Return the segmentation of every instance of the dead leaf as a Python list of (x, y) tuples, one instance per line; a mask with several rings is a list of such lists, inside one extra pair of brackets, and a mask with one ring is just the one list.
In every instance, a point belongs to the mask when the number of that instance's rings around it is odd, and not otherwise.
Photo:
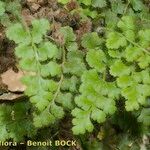
[(37, 11), (40, 7), (40, 5), (35, 3), (33, 3), (31, 7), (32, 9), (32, 11)]
[(92, 22), (89, 20), (87, 20), (82, 22), (81, 21), (80, 26), (78, 30), (76, 30), (77, 37), (77, 41), (81, 41), (81, 39), (84, 34), (92, 31)]
[(31, 25), (32, 20), (36, 19), (33, 17), (33, 14), (32, 16), (29, 9), (23, 9), (22, 12), (22, 16), (24, 20), (27, 24), (27, 25)]
[(24, 72), (20, 70), (17, 72), (17, 73), (12, 70), (12, 68), (8, 70), (1, 75), (2, 82), (6, 85), (7, 85), (9, 91), (14, 92), (24, 92), (26, 88), (26, 86), (22, 84), (20, 80), (22, 76), (23, 77), (24, 76)]
[(71, 11), (78, 8), (79, 6), (77, 2), (78, 1), (72, 0), (68, 3), (67, 4), (66, 6), (69, 11)]

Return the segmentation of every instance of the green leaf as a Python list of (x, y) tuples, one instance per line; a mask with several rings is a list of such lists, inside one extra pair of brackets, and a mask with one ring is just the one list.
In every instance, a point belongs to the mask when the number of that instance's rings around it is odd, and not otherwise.
[[(0, 130), (1, 132), (0, 139), (1, 141), (5, 141), (11, 138), (13, 140), (17, 142), (24, 140), (24, 136), (30, 136), (35, 135), (35, 128), (34, 128), (29, 115), (27, 112), (29, 112), (30, 107), (31, 108), (28, 102), (18, 102), (11, 105), (1, 104), (0, 107), (0, 118), (1, 126)], [(32, 134), (29, 134), (30, 133)]]
[[(103, 110), (103, 112), (105, 112), (107, 114), (114, 114), (116, 110), (115, 101), (114, 100), (110, 98), (106, 98), (105, 101), (104, 100), (101, 104), (102, 106), (101, 106)], [(99, 104), (99, 105), (100, 105), (100, 104)]]
[[(19, 57), (19, 64), (22, 69), (29, 71), (29, 75), (22, 77), (22, 83), (26, 85), (25, 95), (27, 95), (30, 99), (30, 101), (33, 105), (33, 123), (36, 128), (40, 128), (44, 126), (47, 126), (53, 123), (58, 119), (60, 119), (64, 116), (64, 112), (62, 107), (55, 105), (56, 98), (55, 97), (58, 90), (60, 77), (62, 73), (62, 63), (60, 59), (58, 63), (58, 58), (61, 59), (61, 53), (58, 49), (56, 45), (48, 41), (43, 41), (43, 37), (46, 33), (50, 27), (48, 20), (44, 19), (39, 19), (41, 20), (36, 20), (32, 21), (32, 29), (30, 32), (30, 26), (27, 33), (20, 23), (10, 27), (7, 31), (7, 35), (10, 39), (15, 41), (18, 45), (15, 50), (15, 54)], [(26, 128), (21, 128), (17, 127), (17, 133), (10, 132), (10, 138), (16, 139), (24, 137), (26, 133)], [(68, 60), (72, 60), (76, 61), (78, 55), (81, 57), (77, 59), (83, 60), (83, 56), (79, 52), (75, 53), (76, 52), (71, 52), (68, 56)], [(68, 106), (68, 103), (64, 101), (62, 104)], [(19, 126), (19, 124), (13, 124), (12, 127)], [(72, 95), (66, 95), (70, 100)], [(71, 107), (71, 103), (70, 101), (69, 107)], [(26, 112), (22, 113), (26, 115)], [(74, 53), (75, 55), (77, 57), (74, 57)], [(59, 92), (57, 96), (58, 99)], [(15, 134), (18, 133), (18, 135)]]
[(92, 1), (91, 3), (92, 0), (79, 0), (79, 2), (83, 4), (89, 6), (87, 5), (91, 5)]
[(47, 125), (52, 124), (55, 122), (55, 118), (52, 114), (51, 115), (47, 109), (45, 110), (39, 114), (37, 116), (35, 113), (33, 121), (34, 125), (36, 128), (40, 128), (44, 126), (49, 126)]
[(106, 119), (106, 114), (101, 110), (97, 108), (93, 110), (91, 116), (92, 119), (93, 117), (93, 120), (98, 121), (96, 122), (101, 123), (105, 121)]
[(89, 49), (93, 49), (100, 46), (102, 41), (99, 37), (97, 33), (95, 32), (91, 32), (93, 33), (87, 33), (83, 35), (81, 44), (82, 44), (83, 47)]
[(150, 84), (150, 71), (147, 69), (140, 72), (140, 73), (142, 81), (144, 84)]
[(49, 101), (49, 100), (52, 96), (51, 97), (51, 93), (47, 93), (49, 92), (45, 93), (41, 93), (46, 95), (38, 95), (31, 97), (30, 101), (31, 101), (32, 104), (36, 104), (35, 105), (40, 112), (41, 112), (46, 109), (46, 108), (50, 102)]
[(77, 86), (79, 83), (79, 79), (75, 76), (70, 77), (72, 78), (65, 78), (62, 83), (61, 89), (64, 90), (69, 90), (71, 92), (77, 92)]
[(28, 32), (24, 29), (22, 25), (18, 23), (17, 23), (13, 25), (8, 28), (6, 32), (6, 36), (11, 40), (15, 41), (18, 45), (20, 43), (27, 44), (27, 45), (31, 42), (31, 38)]
[(89, 17), (93, 18), (92, 19), (96, 18), (98, 14), (97, 11), (93, 10), (91, 10), (88, 8), (83, 9), (82, 7), (82, 9), (80, 8), (79, 10), (81, 18), (86, 19)]
[(18, 0), (14, 0), (14, 1), (7, 2), (6, 9), (6, 10), (12, 14), (17, 17), (18, 15), (20, 18), (19, 14), (21, 14), (21, 5), (19, 1)]
[(140, 11), (144, 8), (144, 4), (143, 3), (141, 0), (130, 0), (130, 2), (132, 5), (134, 10), (136, 11)]
[(84, 53), (78, 50), (79, 51), (71, 51), (67, 53), (67, 57), (68, 61), (76, 60), (76, 62), (79, 58), (82, 62), (83, 61), (84, 55)]
[[(107, 82), (100, 79), (98, 73), (94, 68), (93, 70), (89, 70), (84, 72), (81, 79), (82, 81), (82, 83), (80, 87), (80, 95), (76, 97), (75, 98), (75, 102), (77, 105), (77, 106), (72, 112), (73, 117), (74, 115), (73, 123), (74, 127), (73, 128), (73, 132), (76, 134), (84, 134), (86, 130), (90, 132), (93, 130), (93, 125), (91, 121), (92, 120), (94, 120), (100, 123), (104, 122), (108, 114), (113, 114), (116, 110), (115, 102), (115, 98), (120, 94), (120, 92), (114, 83), (107, 83)], [(86, 123), (83, 125), (84, 122), (87, 122), (88, 126), (87, 128), (85, 125)]]
[(146, 29), (144, 30), (140, 30), (138, 34), (139, 34), (139, 41), (140, 39), (139, 43), (142, 44), (140, 45), (147, 48), (149, 46), (150, 40), (150, 29)]
[(5, 12), (5, 3), (1, 1), (0, 2), (0, 18)]
[[(24, 136), (28, 136), (31, 135), (31, 137), (35, 136), (36, 132), (36, 131), (33, 126), (32, 122), (28, 119), (28, 120), (23, 119), (23, 120), (20, 118), (21, 121), (14, 122), (8, 125), (8, 127), (7, 127), (9, 131), (9, 137), (11, 137), (14, 141), (18, 142), (17, 141), (19, 142), (24, 140)], [(25, 116), (23, 117), (27, 117), (29, 116)], [(27, 123), (24, 121), (28, 121)]]
[(56, 91), (58, 87), (58, 83), (56, 81), (49, 79), (45, 79), (41, 78), (40, 81), (41, 83), (39, 84), (42, 84), (41, 87), (42, 88), (46, 91), (55, 92)]
[(38, 82), (34, 80), (38, 79), (34, 76), (30, 75), (26, 75), (21, 78), (22, 83), (28, 86), (30, 85), (30, 83), (34, 81), (36, 82)]
[(84, 70), (86, 70), (85, 64), (83, 60), (83, 53), (82, 53), (79, 51), (72, 51), (68, 52), (67, 56), (67, 60), (64, 65), (64, 73), (70, 73), (74, 75), (81, 76), (81, 74), (82, 74)]
[(89, 50), (86, 56), (86, 60), (90, 66), (90, 67), (95, 68), (98, 72), (102, 72), (106, 70), (106, 64), (105, 66), (106, 61), (106, 57), (104, 52), (101, 50)]
[(108, 39), (107, 37), (106, 44), (107, 48), (112, 49), (118, 49), (119, 47), (123, 47), (127, 45), (127, 43), (126, 38), (120, 35), (116, 32), (112, 32), (108, 34)]
[(110, 67), (110, 71), (111, 75), (116, 76), (129, 75), (131, 72), (132, 71), (132, 67), (128, 66), (127, 66), (120, 60), (119, 60), (115, 61), (115, 63)]
[(92, 6), (95, 7), (102, 8), (107, 6), (106, 0), (92, 0)]
[(48, 20), (44, 19), (39, 19), (41, 20), (33, 20), (32, 23), (32, 31), (31, 32), (32, 36), (32, 40), (33, 42), (38, 44), (39, 43), (41, 42), (43, 37), (50, 28), (50, 26)]
[(27, 58), (31, 59), (29, 58), (34, 58), (34, 54), (35, 56), (33, 48), (30, 46), (25, 45), (23, 44), (19, 44), (15, 49), (15, 54), (18, 58), (29, 59)]
[(135, 30), (135, 26), (134, 19), (132, 16), (123, 16), (120, 21), (119, 21), (117, 25), (122, 31), (131, 30)]
[(1, 131), (0, 140), (3, 141), (4, 141), (10, 137), (5, 124), (3, 124), (2, 126), (1, 124), (0, 133)]
[(138, 110), (139, 108), (139, 104), (137, 100), (137, 99), (139, 95), (137, 91), (136, 92), (136, 87), (132, 86), (130, 87), (128, 87), (124, 89), (123, 88), (122, 95), (128, 100), (125, 102), (126, 106), (125, 107), (127, 111), (129, 111)]
[(118, 98), (119, 98), (120, 93), (120, 89), (117, 87), (115, 82), (109, 82), (111, 83), (104, 82), (104, 86), (102, 90), (101, 90), (102, 92), (104, 88), (105, 90), (104, 94), (105, 93), (104, 95), (108, 95), (109, 98), (115, 98), (113, 99)]
[(69, 109), (73, 109), (73, 97), (71, 93), (59, 93), (59, 94), (56, 100), (58, 103), (62, 104), (63, 108)]
[(49, 63), (45, 65), (41, 65), (41, 73), (43, 77), (46, 77), (50, 75), (52, 76), (56, 76), (61, 75), (61, 69), (60, 65), (59, 65), (56, 63), (52, 61), (50, 62)]
[(99, 81), (99, 77), (97, 71), (94, 69), (86, 71), (85, 71), (81, 77), (81, 81), (86, 83), (87, 82), (93, 81), (91, 82), (97, 83)]
[(72, 115), (76, 117), (76, 118), (73, 119), (72, 122), (74, 126), (72, 129), (74, 134), (76, 135), (80, 134), (84, 134), (86, 131), (87, 130), (89, 132), (91, 132), (93, 129), (94, 128), (92, 123), (91, 122), (90, 117), (90, 113), (88, 111), (84, 111), (78, 108), (76, 108), (72, 111)]
[(0, 16), (0, 22), (4, 27), (8, 27), (12, 25), (12, 22), (11, 22), (9, 17), (8, 14), (5, 13), (4, 15)]
[(143, 123), (144, 125), (149, 126), (150, 126), (150, 120), (149, 122), (150, 118), (150, 109), (148, 108), (143, 108), (139, 117), (138, 116), (138, 121)]
[(133, 61), (137, 61), (137, 60), (143, 53), (143, 51), (139, 48), (134, 46), (134, 47), (129, 45), (125, 50), (125, 56), (126, 60), (132, 62)]
[[(150, 85), (146, 84), (138, 84), (136, 88), (136, 90), (137, 90), (139, 94), (142, 94), (140, 95), (145, 97), (145, 98), (149, 96), (150, 96), (149, 89), (150, 91)], [(139, 101), (140, 103), (142, 102), (140, 101)], [(146, 99), (145, 100), (146, 102)]]
[(69, 0), (58, 0), (59, 3), (66, 4), (71, 1)]
[(44, 42), (46, 43), (42, 43), (38, 49), (37, 48), (39, 55), (39, 57), (40, 61), (44, 61), (48, 59), (48, 58), (52, 59), (50, 58), (56, 58), (58, 55), (58, 48), (56, 47), (57, 46), (50, 42)]
[(123, 14), (124, 12), (124, 10), (126, 6), (122, 1), (123, 0), (116, 0), (118, 1), (112, 0), (111, 5), (113, 13), (114, 12), (117, 14)]
[(149, 95), (150, 97), (150, 92), (149, 94), (150, 89), (150, 85), (144, 84), (138, 84), (134, 82), (135, 83), (131, 82), (133, 83), (130, 83), (130, 85), (125, 84), (127, 85), (125, 86), (129, 86), (122, 89), (122, 94), (126, 99), (126, 103), (125, 101), (126, 106), (125, 106), (127, 111), (129, 111), (138, 110), (140, 106), (140, 104), (144, 105), (146, 103), (146, 99)]
[(58, 106), (55, 104), (53, 102), (50, 108), (50, 112), (56, 119), (60, 119), (63, 118), (64, 114), (63, 108), (59, 106)]
[[(94, 99), (89, 98), (85, 95), (79, 95), (81, 96), (77, 96), (75, 99), (75, 103), (76, 103), (78, 107), (82, 108), (84, 111), (87, 110), (91, 111), (90, 108), (92, 105), (94, 110), (94, 108), (95, 108), (93, 103), (94, 101)], [(86, 90), (86, 89), (85, 88), (85, 90)]]
[(75, 42), (71, 42), (67, 43), (66, 47), (68, 51), (74, 51), (78, 50), (78, 44)]
[(148, 67), (150, 63), (150, 56), (146, 54), (142, 54), (141, 57), (137, 60), (138, 62), (138, 66), (139, 64), (140, 68), (144, 69)]
[(141, 83), (142, 81), (142, 77), (140, 72), (133, 72), (132, 75), (133, 78), (136, 83)]
[(35, 58), (34, 59), (32, 58), (24, 58), (26, 59), (21, 59), (19, 62), (19, 66), (24, 70), (29, 71), (33, 71), (33, 72), (38, 70), (37, 64)]
[(131, 30), (128, 30), (124, 31), (124, 33), (125, 37), (131, 41), (135, 41), (135, 36), (136, 38), (135, 32)]
[(74, 59), (70, 61), (65, 63), (64, 68), (64, 73), (70, 73), (74, 75), (80, 76), (83, 72), (85, 70), (86, 70), (85, 64), (79, 59), (75, 60)]
[(117, 13), (112, 12), (109, 8), (109, 10), (106, 10), (104, 11), (105, 21), (108, 28), (112, 28), (112, 29), (116, 27), (117, 23), (119, 20), (119, 19), (116, 14)]
[(61, 32), (64, 37), (65, 43), (67, 44), (69, 42), (74, 42), (76, 39), (76, 37), (74, 33), (72, 28), (68, 26), (67, 26), (60, 28), (60, 34)]
[(27, 87), (26, 91), (24, 92), (29, 96), (33, 96), (31, 97), (30, 98), (31, 103), (32, 103), (36, 106), (38, 110), (42, 112), (42, 111), (46, 109), (46, 108), (53, 98), (54, 95), (51, 93), (54, 92), (57, 90), (57, 86), (58, 86), (56, 82), (52, 80), (44, 79), (38, 77), (30, 76), (27, 76), (23, 77), (22, 81)]
[(108, 54), (113, 58), (122, 58), (124, 55), (124, 53), (118, 50), (108, 50)]
[(119, 87), (124, 88), (132, 85), (133, 83), (134, 85), (134, 82), (132, 78), (132, 77), (125, 75), (123, 76), (119, 76), (121, 77), (117, 78), (117, 83)]
[(23, 77), (22, 76), (21, 80), (23, 84), (24, 84), (28, 87), (25, 91), (25, 95), (32, 96), (37, 94), (39, 89), (36, 87), (39, 87), (40, 83), (40, 79), (41, 80), (39, 77), (35, 76), (27, 76), (27, 75)]

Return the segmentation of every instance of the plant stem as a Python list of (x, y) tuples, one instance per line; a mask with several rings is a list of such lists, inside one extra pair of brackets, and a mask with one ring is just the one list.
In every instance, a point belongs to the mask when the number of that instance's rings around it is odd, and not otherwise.
[(129, 39), (124, 35), (121, 33), (119, 33), (120, 35), (126, 38), (126, 40), (137, 47), (138, 47), (143, 51), (149, 55), (150, 55), (150, 52), (148, 51), (140, 45), (133, 41)]
[(128, 0), (128, 2), (124, 10), (123, 15), (125, 15), (130, 4), (130, 0)]
[(65, 56), (66, 58), (66, 54), (64, 46), (62, 47), (63, 53), (62, 58), (62, 62), (61, 66), (62, 72), (58, 85), (57, 89), (51, 102), (48, 106), (48, 108), (47, 106), (49, 113), (50, 111), (51, 104), (55, 104), (55, 101), (60, 91), (61, 87), (64, 77), (63, 72), (64, 64), (66, 60)]
[[(39, 80), (41, 76), (40, 69), (40, 65), (38, 53), (37, 48), (34, 42), (33, 41), (32, 36), (30, 32), (30, 30), (26, 22), (23, 18), (22, 16), (21, 21), (21, 22), (23, 26), (28, 33), (31, 39), (31, 45), (35, 55), (37, 70), (37, 74), (39, 78)], [(39, 88), (41, 85), (41, 81), (40, 79), (39, 82)]]
[[(150, 55), (150, 52), (146, 49), (142, 47), (142, 46), (135, 42), (126, 37), (124, 34), (117, 32), (117, 34), (119, 34), (121, 36), (125, 37), (127, 41), (131, 43), (137, 47), (138, 47), (143, 51), (149, 55)], [(114, 31), (108, 28), (104, 27), (101, 28), (109, 31), (114, 32)]]

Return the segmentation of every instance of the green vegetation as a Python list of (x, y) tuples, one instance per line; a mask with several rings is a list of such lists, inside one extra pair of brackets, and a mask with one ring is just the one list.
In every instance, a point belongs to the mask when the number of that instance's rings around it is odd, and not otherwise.
[[(58, 0), (60, 7), (64, 7), (71, 17), (78, 13), (79, 17), (77, 29), (69, 24), (65, 25), (63, 24), (54, 32), (54, 26), (55, 20), (51, 21), (45, 18), (33, 19), (29, 26), (19, 14), (21, 7), (21, 2), (0, 1), (0, 17), (2, 26), (6, 27), (5, 32), (7, 38), (15, 43), (15, 55), (20, 69), (27, 72), (21, 79), (22, 83), (27, 87), (24, 93), (26, 96), (24, 102), (15, 102), (11, 105), (6, 103), (0, 105), (0, 118), (1, 122), (0, 129), (0, 140), (3, 141), (7, 140), (22, 141), (28, 138), (38, 139), (39, 136), (48, 139), (53, 136), (51, 130), (55, 127), (61, 130), (60, 123), (64, 118), (72, 122), (69, 131), (78, 141), (84, 150), (111, 150), (142, 150), (141, 146), (148, 150), (148, 144), (142, 141), (143, 137), (149, 138), (150, 132), (150, 38), (150, 19), (149, 0), (79, 0), (75, 1), (65, 0)], [(9, 14), (14, 15), (16, 18), (8, 25), (3, 24), (3, 18), (10, 18)], [(91, 25), (84, 26), (85, 30), (82, 34), (83, 27), (80, 31), (83, 22), (86, 23), (90, 21)], [(44, 130), (50, 131), (51, 135), (44, 136)], [(47, 34), (56, 32), (57, 37)], [(11, 10), (9, 5), (12, 5)], [(88, 137), (92, 138), (91, 141)]]

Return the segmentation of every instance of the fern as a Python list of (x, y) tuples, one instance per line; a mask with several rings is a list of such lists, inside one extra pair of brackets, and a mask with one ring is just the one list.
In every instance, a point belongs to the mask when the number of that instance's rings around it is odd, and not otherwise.
[(19, 102), (12, 105), (1, 104), (0, 109), (0, 122), (1, 120), (0, 129), (1, 134), (0, 136), (0, 140), (3, 141), (4, 141), (8, 139), (12, 139), (16, 142), (23, 141), (25, 136), (33, 137), (36, 133), (36, 129), (34, 127), (32, 123), (32, 119), (29, 113), (28, 112), (31, 107), (29, 103), (25, 101), (26, 102)]
[(17, 20), (21, 20), (21, 14), (20, 16), (21, 12), (21, 7), (20, 0), (8, 1), (10, 0), (6, 1), (2, 0), (0, 2), (0, 23), (4, 26), (10, 26), (11, 24), (14, 20), (12, 21), (10, 18), (8, 13), (9, 13), (14, 16)]
[[(89, 34), (84, 36), (82, 40), (82, 45), (89, 49), (86, 56), (86, 60), (89, 65), (92, 68), (84, 72), (81, 79), (82, 83), (79, 90), (80, 91), (80, 95), (75, 98), (75, 103), (76, 103), (78, 107), (76, 107), (72, 112), (73, 117), (74, 115), (73, 124), (74, 126), (72, 130), (74, 134), (83, 134), (87, 131), (89, 132), (93, 131), (94, 125), (93, 127), (92, 120), (99, 122), (97, 123), (101, 123), (105, 121), (107, 116), (110, 114), (112, 115), (115, 111), (116, 110), (115, 101), (119, 95), (120, 91), (116, 86), (115, 82), (110, 83), (105, 81), (105, 76), (107, 64), (106, 54), (100, 49), (98, 49), (100, 43), (98, 41), (100, 40), (97, 35), (93, 33), (89, 33)], [(91, 37), (92, 36), (96, 36), (98, 40), (92, 41), (88, 44), (85, 43), (89, 40), (87, 40), (87, 37)], [(95, 48), (96, 49), (91, 49), (91, 48)]]
[(72, 115), (76, 118), (73, 119), (73, 125), (74, 125), (73, 129), (73, 133), (76, 134), (84, 134), (86, 130), (90, 132), (94, 129), (92, 128), (94, 128), (92, 123), (91, 120), (98, 121), (96, 122), (101, 123), (105, 121), (106, 120), (106, 116), (110, 114), (111, 115), (115, 112), (116, 108), (115, 104), (115, 100), (118, 96), (119, 92), (119, 89), (117, 89), (115, 83), (108, 83), (99, 78), (97, 71), (93, 69), (93, 70), (86, 71), (82, 76), (82, 83), (80, 87), (80, 93), (82, 94), (75, 98), (75, 103), (76, 103), (78, 107), (77, 107), (72, 111)]
[[(120, 87), (122, 96), (126, 99), (126, 110), (131, 111), (139, 109), (141, 103), (142, 106), (146, 101), (146, 99), (149, 95), (150, 87), (149, 80), (150, 82), (150, 73), (149, 66), (150, 62), (149, 59), (150, 57), (148, 49), (147, 50), (149, 41), (150, 43), (149, 33), (149, 29), (139, 30), (141, 31), (136, 31), (136, 26), (134, 22), (134, 18), (130, 16), (124, 16), (118, 23), (118, 28), (122, 31), (120, 32), (114, 31), (109, 33), (107, 37), (106, 45), (108, 49), (108, 51), (111, 57), (115, 58), (113, 63), (110, 67), (110, 74), (117, 78), (116, 79), (118, 87)], [(121, 53), (121, 57), (117, 57), (117, 53)], [(136, 42), (138, 38), (139, 43), (136, 43)], [(134, 32), (138, 32), (137, 36)], [(137, 66), (135, 64), (136, 62)]]
[[(32, 23), (32, 28), (25, 30), (25, 28), (20, 24), (16, 24), (7, 29), (6, 36), (11, 40), (14, 40), (18, 45), (15, 50), (15, 53), (18, 58), (20, 58), (19, 64), (22, 69), (28, 71), (32, 72), (31, 75), (27, 75), (22, 78), (22, 81), (27, 87), (25, 94), (29, 96), (31, 102), (37, 109), (38, 110), (34, 112), (34, 125), (37, 127), (41, 127), (45, 125), (48, 125), (58, 119), (62, 118), (64, 113), (62, 107), (56, 105), (54, 96), (55, 97), (59, 89), (59, 85), (61, 81), (62, 79), (61, 75), (62, 73), (61, 68), (61, 64), (56, 63), (56, 59), (58, 55), (58, 50), (57, 46), (52, 43), (48, 41), (44, 41), (43, 36), (47, 34), (45, 33), (49, 30), (50, 26), (48, 21), (44, 19), (40, 19), (42, 20), (34, 20)], [(48, 79), (49, 76), (58, 78), (60, 81), (56, 81), (52, 79)], [(59, 113), (57, 112), (59, 109)]]
[[(149, 126), (149, 113), (147, 101), (150, 96), (150, 53), (149, 49), (150, 37), (150, 30), (146, 23), (142, 23), (149, 17), (145, 16), (148, 11), (142, 1), (138, 0), (131, 0), (127, 2), (120, 0), (116, 1), (112, 0), (78, 0), (79, 7), (77, 9), (70, 11), (71, 14), (79, 13), (81, 21), (88, 19), (93, 19), (92, 32), (84, 34), (80, 41), (77, 42), (76, 36), (72, 28), (68, 26), (61, 27), (57, 32), (61, 40), (58, 45), (53, 38), (48, 36), (46, 32), (51, 31), (51, 24), (45, 19), (33, 20), (29, 28), (24, 22), (23, 24), (17, 23), (12, 25), (6, 30), (6, 34), (9, 39), (15, 42), (16, 46), (15, 50), (15, 54), (18, 59), (20, 68), (25, 71), (25, 75), (22, 79), (22, 83), (26, 85), (26, 89), (25, 93), (29, 98), (32, 104), (32, 114), (28, 124), (23, 124), (21, 130), (14, 131), (14, 127), (18, 125), (20, 118), (19, 113), (23, 116), (28, 117), (25, 112), (31, 107), (22, 108), (22, 104), (11, 106), (0, 105), (0, 119), (2, 124), (0, 140), (4, 140), (10, 138), (20, 141), (27, 132), (32, 137), (29, 133), (33, 130), (35, 134), (37, 129), (50, 125), (63, 118), (67, 109), (72, 114), (73, 118), (72, 122), (73, 126), (72, 130), (75, 135), (81, 134), (85, 134), (86, 131), (90, 132), (94, 131), (94, 122), (104, 125), (103, 123), (113, 116), (115, 112), (126, 111), (131, 111), (131, 114), (138, 114), (137, 120), (143, 123), (144, 128)], [(0, 1), (0, 17), (6, 16), (8, 11), (19, 18), (17, 10), (21, 10), (16, 2), (10, 2), (8, 7), (4, 1)], [(58, 0), (58, 3), (65, 5), (73, 1), (68, 0)], [(99, 20), (103, 22), (107, 26), (99, 25)], [(100, 31), (98, 35), (96, 25)], [(12, 123), (8, 126), (10, 119)], [(121, 101), (121, 106), (117, 106)], [(127, 146), (129, 141), (127, 138)], [(21, 108), (21, 113), (19, 108)], [(124, 107), (125, 100), (125, 109)]]
[[(139, 33), (136, 38), (135, 31), (136, 33), (136, 27), (134, 22), (134, 18), (130, 16), (124, 16), (118, 23), (117, 25), (121, 32), (113, 31), (108, 33), (106, 42), (106, 46), (108, 49), (109, 58), (105, 52), (101, 50), (101, 46), (99, 37), (94, 33), (89, 33), (83, 36), (82, 41), (82, 46), (86, 48), (88, 51), (86, 55), (86, 60), (91, 69), (84, 72), (81, 79), (82, 83), (80, 87), (80, 95), (75, 98), (75, 102), (78, 106), (71, 112), (74, 117), (73, 122), (74, 127), (72, 128), (74, 134), (83, 134), (87, 131), (89, 132), (93, 131), (94, 126), (93, 125), (92, 120), (96, 121), (100, 123), (104, 122), (107, 116), (111, 115), (117, 110), (116, 106), (115, 101), (119, 99), (121, 95), (126, 100), (125, 105), (126, 110), (129, 111), (138, 110), (140, 107), (140, 105), (145, 105), (147, 99), (150, 95), (150, 78), (149, 61), (144, 62), (141, 58), (143, 58), (143, 55), (149, 58), (148, 46), (149, 38), (148, 39), (149, 34), (142, 34), (143, 32), (148, 33), (150, 29), (141, 30), (137, 32)], [(110, 75), (115, 76), (115, 81), (111, 80), (108, 82), (106, 78), (107, 74), (106, 73), (108, 67)], [(136, 39), (139, 39), (140, 43), (136, 43)], [(145, 43), (141, 42), (145, 40)], [(136, 61), (137, 65), (134, 65)]]
[[(30, 75), (23, 76), (22, 81), (27, 87), (25, 94), (30, 97), (31, 102), (37, 109), (33, 112), (34, 120), (34, 125), (39, 128), (39, 127), (46, 126), (50, 124), (55, 122), (55, 120), (60, 119), (64, 116), (64, 112), (62, 107), (57, 105), (57, 103), (61, 104), (63, 107), (68, 109), (73, 108), (72, 101), (72, 94), (77, 92), (77, 84), (79, 83), (79, 79), (73, 75), (80, 76), (86, 68), (83, 59), (84, 54), (77, 50), (76, 38), (73, 31), (70, 27), (62, 27), (59, 32), (63, 35), (64, 39), (64, 46), (58, 49), (56, 45), (49, 41), (44, 40), (43, 38), (47, 31), (49, 30), (50, 26), (48, 21), (44, 19), (39, 20), (34, 20), (32, 23), (32, 27), (26, 30), (21, 24), (16, 24), (8, 28), (6, 34), (9, 39), (15, 41), (18, 45), (15, 50), (15, 53), (18, 58), (20, 58), (19, 64), (22, 69), (28, 71)], [(70, 74), (71, 76), (70, 78), (64, 77), (64, 74)], [(62, 58), (58, 56), (60, 51), (62, 54)], [(63, 63), (60, 64), (60, 58)], [(65, 53), (67, 49), (67, 54)]]
[(82, 44), (83, 47), (88, 49), (92, 49), (97, 47), (101, 45), (102, 41), (102, 39), (100, 39), (100, 38), (96, 32), (91, 32), (93, 33), (88, 33), (84, 35), (83, 35), (81, 44)]

